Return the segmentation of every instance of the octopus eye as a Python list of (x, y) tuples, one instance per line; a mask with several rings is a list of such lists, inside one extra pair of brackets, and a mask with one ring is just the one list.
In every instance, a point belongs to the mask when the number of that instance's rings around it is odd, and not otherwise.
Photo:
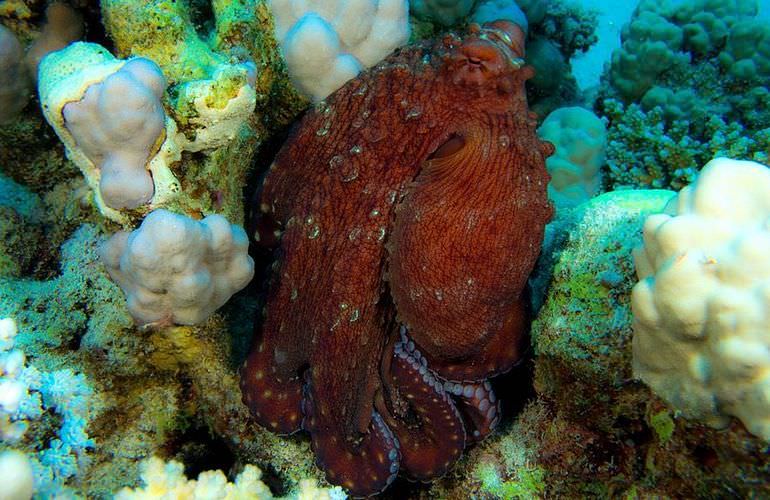
[(437, 148), (434, 152), (430, 154), (427, 160), (429, 160), (445, 158), (454, 154), (461, 150), (465, 145), (465, 139), (463, 136), (456, 134), (452, 134), (448, 139)]

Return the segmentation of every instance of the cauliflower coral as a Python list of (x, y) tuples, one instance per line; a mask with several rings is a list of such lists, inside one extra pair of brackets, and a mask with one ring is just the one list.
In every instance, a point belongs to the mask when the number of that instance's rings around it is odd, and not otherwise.
[(715, 427), (727, 426), (730, 416), (738, 417), (751, 433), (770, 442), (770, 251), (770, 169), (758, 163), (720, 158), (708, 163), (693, 184), (683, 189), (668, 205), (665, 213), (649, 217), (644, 226), (644, 245), (636, 254), (636, 267), (640, 282), (633, 288), (632, 303), (634, 318), (633, 361), (634, 373), (652, 388), (654, 392), (687, 417), (699, 419)]

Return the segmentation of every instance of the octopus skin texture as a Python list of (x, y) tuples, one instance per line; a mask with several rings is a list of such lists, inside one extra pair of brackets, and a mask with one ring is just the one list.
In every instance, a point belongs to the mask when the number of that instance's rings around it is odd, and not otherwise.
[(510, 369), (521, 357), (528, 330), (523, 293), (553, 209), (547, 199), (545, 159), (554, 151), (551, 144), (537, 140), (535, 117), (527, 108), (524, 85), (534, 71), (523, 63), (523, 32), (511, 22), (497, 21), (483, 26), (471, 25), (468, 33), (406, 47), (352, 81), (307, 112), (275, 159), (256, 198), (255, 240), (276, 254), (263, 320), (241, 371), (242, 396), (258, 423), (279, 434), (308, 430), (317, 461), (331, 483), (344, 487), (354, 496), (370, 496), (385, 489), (399, 472), (411, 480), (427, 481), (444, 474), (461, 455), (466, 445), (490, 434), (499, 419), (500, 407), (488, 379)]

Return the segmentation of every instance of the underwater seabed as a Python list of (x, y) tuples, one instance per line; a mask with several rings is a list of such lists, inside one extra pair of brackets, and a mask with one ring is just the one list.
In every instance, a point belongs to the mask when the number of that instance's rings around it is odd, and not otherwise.
[[(528, 106), (539, 118), (518, 130), (524, 144), (553, 143), (553, 156), (531, 153), (528, 166), (547, 170), (554, 217), (544, 229), (540, 255), (526, 285), (528, 347), (490, 382), (502, 414), (492, 435), (468, 446), (444, 476), (411, 482), (404, 471), (377, 497), (386, 499), (673, 498), (770, 498), (770, 24), (770, 2), (749, 0), (643, 0), (616, 9), (607, 2), (548, 1), (324, 0), (310, 4), (292, 0), (5, 0), (0, 4), (0, 499), (55, 498), (346, 498), (340, 479), (329, 483), (305, 431), (282, 437), (257, 424), (253, 405), (243, 402), (240, 374), (264, 311), (283, 304), (265, 291), (285, 278), (273, 273), (281, 235), (266, 213), (301, 211), (314, 178), (271, 187), (290, 150), (308, 153), (303, 166), (323, 161), (339, 186), (361, 184), (366, 173), (352, 158), (387, 158), (433, 134), (435, 123), (412, 133), (413, 124), (435, 122), (417, 100), (440, 104), (463, 78), (445, 72), (428, 96), (415, 96), (395, 85), (393, 108), (337, 105), (330, 94), (344, 85), (351, 99), (390, 103), (375, 84), (359, 86), (369, 76), (418, 79), (429, 63), (441, 70), (452, 57), (381, 63), (397, 47), (468, 31), (469, 23), (506, 19), (512, 23), (484, 29), (485, 46), (509, 54), (503, 66), (520, 78), (519, 49), (537, 74), (525, 83)], [(330, 235), (319, 215), (294, 219), (300, 235), (294, 256)], [(365, 211), (373, 239), (392, 241), (376, 210)], [(522, 248), (492, 246), (495, 260), (520, 259)], [(519, 143), (490, 126), (485, 132), (500, 149)], [(274, 192), (297, 194), (278, 208), (263, 203)], [(352, 324), (364, 313), (345, 303), (340, 312)], [(321, 125), (303, 134), (289, 131), (303, 119)], [(391, 198), (405, 204), (415, 192), (405, 188)], [(474, 35), (464, 34), (446, 43), (448, 52)], [(431, 384), (447, 382), (434, 369)], [(354, 241), (362, 233), (346, 233), (342, 241)], [(396, 308), (388, 292), (379, 301)]]

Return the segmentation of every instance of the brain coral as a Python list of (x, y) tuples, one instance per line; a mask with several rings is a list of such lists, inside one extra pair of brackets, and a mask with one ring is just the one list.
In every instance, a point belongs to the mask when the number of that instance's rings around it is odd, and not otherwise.
[(716, 158), (705, 166), (694, 184), (685, 188), (669, 203), (666, 213), (650, 216), (644, 224), (644, 247), (636, 254), (636, 266), (640, 281), (633, 289), (632, 304), (634, 319), (633, 357), (634, 373), (671, 405), (688, 417), (701, 419), (716, 427), (726, 426), (731, 415), (739, 418), (750, 432), (770, 441), (770, 231), (770, 170), (759, 163)]

